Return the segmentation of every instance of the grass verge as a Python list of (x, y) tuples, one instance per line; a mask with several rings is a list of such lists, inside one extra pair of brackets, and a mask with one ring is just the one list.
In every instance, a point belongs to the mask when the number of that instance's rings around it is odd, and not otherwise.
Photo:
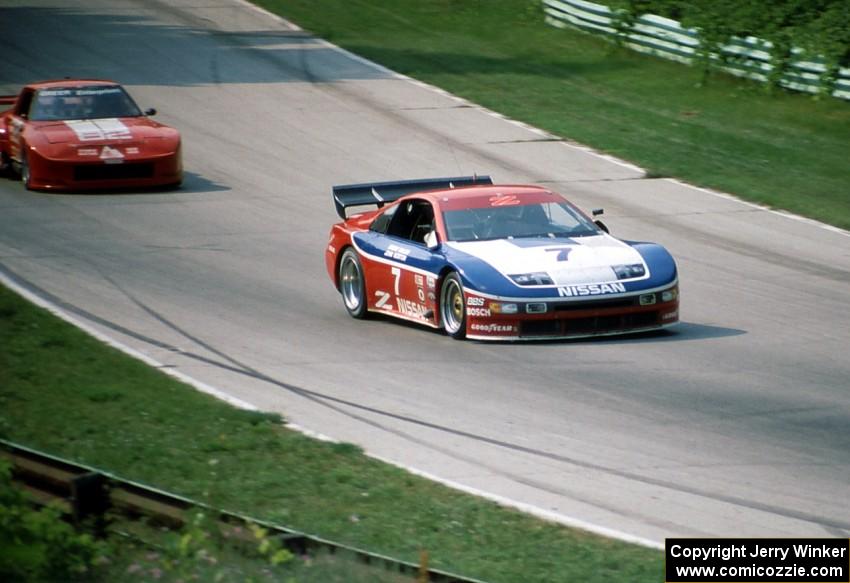
[(293, 554), (270, 531), (255, 524), (240, 525), (227, 530), (201, 509), (189, 512), (187, 523), (178, 532), (151, 520), (107, 512), (104, 521), (86, 521), (77, 529), (63, 519), (61, 510), (51, 506), (35, 508), (28, 493), (12, 480), (11, 464), (0, 456), (0, 580), (21, 583), (105, 583), (110, 581), (175, 583), (195, 581), (226, 583), (415, 583), (415, 573), (405, 574), (375, 567), (357, 560), (353, 553), (342, 550), (332, 553), (321, 550), (302, 556)]
[(124, 583), (146, 582), (173, 583), (194, 581), (224, 583), (416, 583), (413, 577), (365, 564), (341, 551), (335, 554), (322, 551), (305, 558), (283, 551), (279, 562), (270, 560), (271, 552), (260, 550), (270, 539), (260, 539), (251, 544), (239, 543), (214, 535), (214, 527), (196, 519), (180, 532), (171, 531), (139, 521), (123, 521), (118, 517), (111, 525), (112, 538), (107, 546), (110, 553), (91, 573), (101, 577), (97, 581), (120, 581)]
[(794, 212), (850, 229), (850, 104), (840, 100), (780, 92), (768, 94), (765, 86), (717, 73), (702, 87), (699, 69), (627, 51), (585, 33), (546, 26), (539, 0), (500, 0), (494, 3), (477, 0), (396, 0), (391, 6), (381, 0), (254, 0), (258, 4), (355, 53), (514, 118), (634, 162), (647, 169), (651, 176), (675, 176), (696, 184), (734, 193), (748, 200)]
[(284, 428), (276, 415), (234, 409), (102, 344), (0, 286), (0, 433), (14, 441), (227, 509), (286, 525), (302, 531), (417, 563), (421, 549), (429, 550), (432, 567), (494, 582), (658, 581), (662, 574), (663, 553), (568, 529), (441, 486), (365, 456), (355, 445), (319, 442)]

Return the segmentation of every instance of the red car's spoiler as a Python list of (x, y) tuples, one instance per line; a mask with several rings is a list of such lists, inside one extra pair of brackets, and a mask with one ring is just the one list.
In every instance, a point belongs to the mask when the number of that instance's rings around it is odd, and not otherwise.
[(17, 99), (17, 95), (4, 96), (0, 95), (0, 105), (11, 105), (15, 103)]
[(373, 205), (381, 207), (386, 203), (395, 201), (405, 195), (425, 191), (477, 185), (489, 185), (493, 183), (489, 176), (476, 176), (470, 176), (435, 178), (412, 180), (355, 184), (333, 186), (333, 196), (336, 209), (340, 217), (345, 219), (345, 208), (352, 206)]

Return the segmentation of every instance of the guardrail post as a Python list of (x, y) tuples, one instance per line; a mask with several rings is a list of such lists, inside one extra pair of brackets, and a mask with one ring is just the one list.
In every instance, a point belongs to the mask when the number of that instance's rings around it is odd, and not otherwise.
[(429, 552), (423, 548), (420, 552), (419, 572), (417, 579), (417, 583), (429, 583)]
[(76, 476), (71, 481), (71, 506), (74, 523), (79, 523), (92, 516), (97, 518), (98, 528), (100, 528), (104, 514), (110, 506), (106, 479), (103, 474), (96, 472), (89, 472)]

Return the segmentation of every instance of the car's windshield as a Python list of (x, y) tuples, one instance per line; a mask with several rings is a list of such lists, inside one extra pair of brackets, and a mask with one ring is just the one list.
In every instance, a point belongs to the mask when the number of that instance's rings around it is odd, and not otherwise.
[(508, 238), (531, 237), (577, 237), (595, 235), (600, 232), (597, 226), (568, 204), (561, 202), (543, 202), (533, 204), (502, 206), (494, 206), (444, 211), (443, 217), (449, 241), (466, 241)]
[(44, 121), (113, 118), (142, 116), (142, 112), (121, 86), (109, 86), (97, 85), (84, 87), (43, 89), (38, 91), (32, 102), (29, 113), (29, 119), (33, 121)]

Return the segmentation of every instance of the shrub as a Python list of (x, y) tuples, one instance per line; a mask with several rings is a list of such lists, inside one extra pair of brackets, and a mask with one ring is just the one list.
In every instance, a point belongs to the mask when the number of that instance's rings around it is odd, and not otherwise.
[(90, 535), (78, 533), (72, 526), (64, 521), (59, 510), (51, 507), (35, 508), (25, 492), (13, 484), (11, 477), (11, 465), (7, 462), (0, 460), (0, 580), (21, 582), (34, 581), (91, 581), (97, 579), (94, 567), (97, 558), (103, 555), (105, 548), (103, 544), (94, 540)]

